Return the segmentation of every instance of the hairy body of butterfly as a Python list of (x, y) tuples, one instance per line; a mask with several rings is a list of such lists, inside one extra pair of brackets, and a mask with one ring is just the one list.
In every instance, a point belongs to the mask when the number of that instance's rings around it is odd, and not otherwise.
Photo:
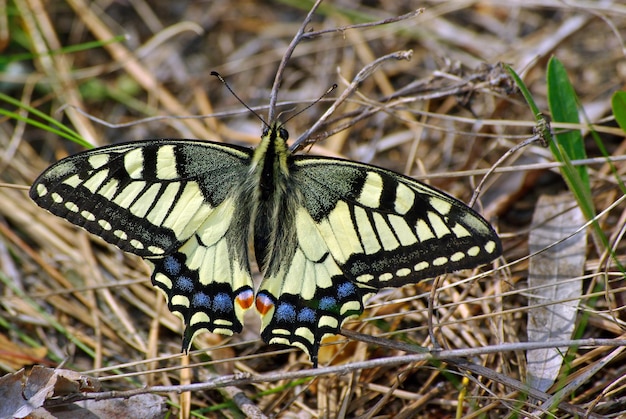
[[(182, 349), (188, 350), (195, 335), (203, 330), (229, 335), (242, 330), (243, 313), (254, 305), (262, 317), (261, 336), (265, 342), (297, 346), (308, 353), (315, 366), (321, 339), (337, 333), (344, 320), (362, 313), (366, 299), (383, 287), (397, 287), (448, 272), (487, 264), (501, 254), (501, 243), (492, 228), (482, 217), (454, 198), (407, 177), (385, 169), (345, 160), (292, 154), (286, 146), (287, 133), (278, 122), (266, 128), (259, 146), (254, 150), (233, 145), (189, 140), (151, 140), (101, 147), (63, 159), (45, 171), (33, 184), (29, 195), (40, 206), (103, 238), (108, 242), (146, 259), (154, 268), (152, 283), (164, 292), (170, 309), (181, 316), (186, 326)], [(252, 238), (263, 281), (255, 294), (248, 256), (248, 243)]]

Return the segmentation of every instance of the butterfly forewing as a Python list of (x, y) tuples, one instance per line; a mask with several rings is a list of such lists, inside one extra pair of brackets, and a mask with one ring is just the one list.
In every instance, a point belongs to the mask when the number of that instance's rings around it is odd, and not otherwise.
[(313, 218), (330, 252), (340, 266), (344, 274), (351, 279), (378, 289), (383, 287), (404, 285), (452, 271), (479, 266), (490, 262), (501, 253), (500, 242), (492, 227), (479, 215), (458, 200), (408, 177), (381, 168), (349, 161), (304, 157), (298, 159), (294, 176), (302, 186), (305, 206)]
[(184, 349), (188, 349), (194, 335), (203, 330), (227, 334), (241, 331), (244, 310), (252, 306), (253, 294), (247, 252), (247, 233), (250, 221), (236, 222), (233, 217), (248, 216), (233, 210), (235, 194), (248, 170), (251, 151), (245, 148), (206, 142), (181, 140), (154, 140), (115, 145), (92, 150), (63, 159), (43, 173), (32, 186), (30, 196), (37, 204), (101, 237), (124, 250), (146, 258), (154, 267), (152, 281), (167, 296), (169, 308), (184, 319), (186, 327)]

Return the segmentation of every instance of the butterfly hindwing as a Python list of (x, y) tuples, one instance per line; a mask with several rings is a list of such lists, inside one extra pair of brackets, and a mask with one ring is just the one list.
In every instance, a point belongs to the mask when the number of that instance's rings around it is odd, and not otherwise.
[(250, 222), (233, 219), (247, 215), (233, 209), (234, 198), (248, 169), (251, 152), (245, 148), (206, 142), (181, 140), (155, 140), (129, 143), (98, 148), (63, 159), (43, 173), (32, 186), (31, 196), (37, 204), (101, 237), (124, 250), (144, 257), (154, 268), (152, 282), (165, 293), (170, 309), (184, 319), (186, 329), (183, 347), (188, 349), (194, 335), (203, 330), (225, 334), (242, 331), (243, 310), (252, 306), (253, 294), (247, 251), (247, 233)]
[(342, 323), (348, 318), (362, 313), (364, 301), (375, 292), (370, 286), (357, 283), (345, 276), (337, 262), (330, 252), (329, 247), (314, 221), (304, 207), (299, 207), (292, 224), (283, 219), (281, 224), (295, 232), (294, 237), (286, 242), (295, 249), (290, 260), (286, 260), (274, 269), (270, 266), (257, 295), (257, 308), (262, 317), (262, 327), (261, 336), (266, 342), (290, 345), (299, 347), (308, 353), (313, 363), (317, 365), (317, 355), (320, 343), (324, 336), (337, 334)]

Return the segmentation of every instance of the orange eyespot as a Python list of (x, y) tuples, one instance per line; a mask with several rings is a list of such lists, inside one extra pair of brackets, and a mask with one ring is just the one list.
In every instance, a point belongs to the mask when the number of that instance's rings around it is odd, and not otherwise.
[(274, 306), (272, 299), (265, 295), (261, 294), (257, 296), (256, 301), (256, 308), (258, 312), (262, 315), (264, 315), (268, 313)]
[(252, 306), (254, 297), (253, 292), (253, 291), (249, 289), (244, 291), (243, 291), (238, 294), (235, 299), (236, 304), (240, 306), (242, 309), (246, 310), (250, 308)]

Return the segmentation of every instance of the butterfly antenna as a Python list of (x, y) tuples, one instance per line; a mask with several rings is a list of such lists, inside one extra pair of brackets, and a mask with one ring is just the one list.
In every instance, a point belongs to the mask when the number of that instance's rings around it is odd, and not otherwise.
[(219, 73), (215, 71), (211, 71), (210, 75), (217, 77), (224, 85), (229, 91), (241, 104), (261, 121), (266, 128), (270, 128), (268, 123), (255, 111), (242, 100), (234, 91), (228, 83)]
[(326, 92), (325, 92), (317, 99), (302, 109), (298, 111), (293, 115), (283, 122), (283, 124), (285, 124), (292, 119), (296, 117), (309, 109), (313, 106), (315, 105), (325, 98), (339, 86), (337, 84), (333, 84), (332, 86), (328, 88)]

